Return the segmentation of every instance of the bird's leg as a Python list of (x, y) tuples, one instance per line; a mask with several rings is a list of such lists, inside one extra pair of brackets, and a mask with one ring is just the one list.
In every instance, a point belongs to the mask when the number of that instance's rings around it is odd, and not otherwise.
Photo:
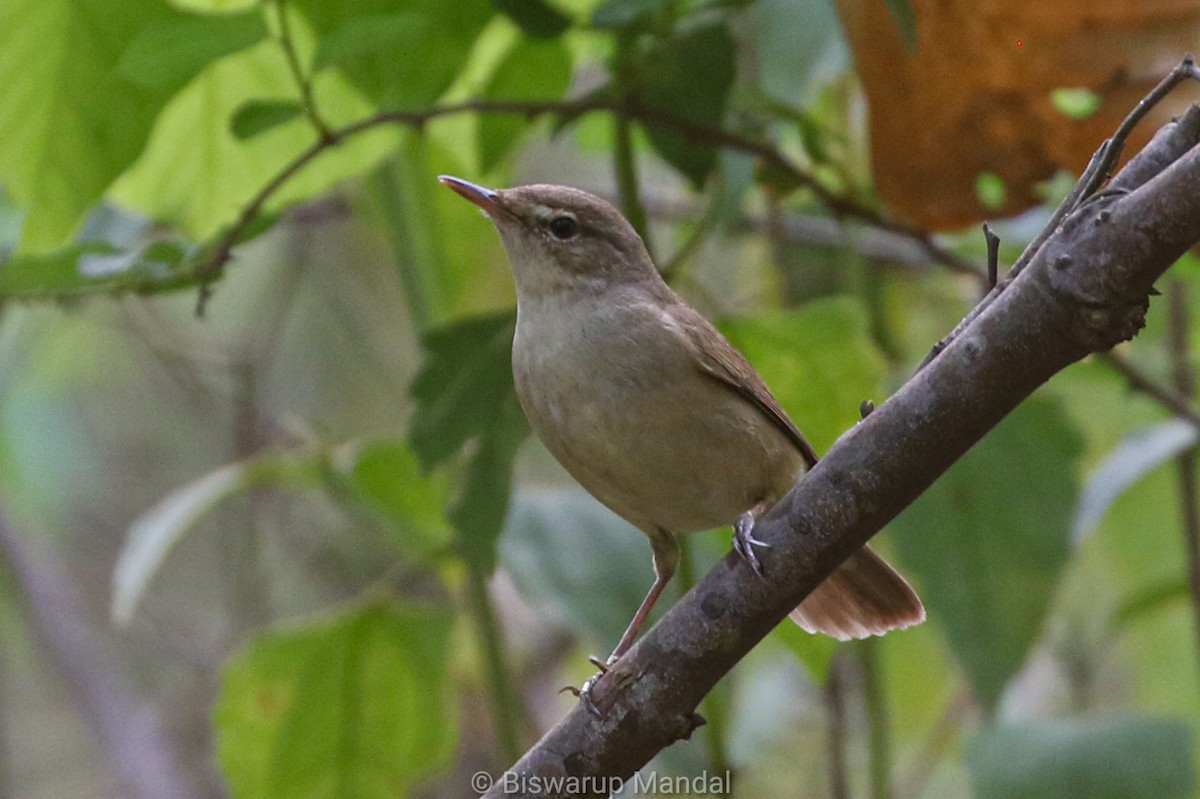
[(754, 547), (770, 548), (769, 544), (753, 537), (753, 529), (757, 519), (768, 507), (766, 502), (762, 501), (740, 515), (733, 525), (733, 532), (732, 544), (733, 548), (751, 567), (758, 576), (765, 579), (764, 569)]
[(625, 653), (632, 645), (663, 590), (673, 577), (679, 561), (679, 547), (673, 534), (663, 530), (656, 530), (651, 536), (655, 580), (630, 622), (616, 647), (604, 663), (594, 656), (588, 659), (601, 670), (597, 674), (585, 681), (578, 690), (571, 689), (594, 715), (603, 715), (590, 697), (591, 691), (596, 683)]

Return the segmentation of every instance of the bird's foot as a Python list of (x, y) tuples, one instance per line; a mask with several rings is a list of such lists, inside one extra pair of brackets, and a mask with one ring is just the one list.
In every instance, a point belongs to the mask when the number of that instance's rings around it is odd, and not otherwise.
[(592, 699), (591, 694), (595, 684), (608, 672), (609, 668), (617, 660), (613, 655), (602, 661), (598, 656), (589, 655), (587, 660), (599, 669), (598, 673), (584, 681), (580, 687), (566, 686), (560, 689), (559, 693), (567, 692), (577, 697), (587, 710), (594, 716), (598, 718), (603, 718), (604, 714)]
[(749, 510), (740, 515), (734, 524), (734, 531), (732, 543), (734, 549), (751, 567), (758, 576), (765, 579), (765, 572), (761, 561), (755, 551), (755, 547), (771, 548), (769, 544), (753, 537), (753, 530), (755, 523), (754, 514)]

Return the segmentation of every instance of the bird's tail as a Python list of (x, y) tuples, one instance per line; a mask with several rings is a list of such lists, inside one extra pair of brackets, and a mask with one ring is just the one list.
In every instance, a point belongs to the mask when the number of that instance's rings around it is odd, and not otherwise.
[(843, 641), (882, 634), (895, 629), (902, 629), (925, 621), (925, 611), (920, 599), (904, 578), (868, 546), (863, 546), (852, 555), (791, 612), (790, 618), (803, 629), (811, 633), (821, 632)]

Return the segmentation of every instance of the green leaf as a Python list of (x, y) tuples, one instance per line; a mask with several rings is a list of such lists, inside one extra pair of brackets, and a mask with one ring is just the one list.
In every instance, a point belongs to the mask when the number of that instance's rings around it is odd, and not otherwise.
[(357, 2), (328, 3), (323, 0), (294, 0), (293, 6), (304, 15), (317, 33), (317, 65), (334, 65), (345, 78), (377, 106), (392, 108), (413, 108), (426, 106), (436, 100), (456, 78), (476, 38), (493, 14), (489, 0), (361, 0)]
[[(568, 88), (571, 72), (571, 58), (562, 41), (541, 41), (522, 38), (498, 66), (484, 90), (484, 96), (489, 99), (532, 100), (537, 99), (552, 100), (560, 98)], [(530, 124), (528, 120), (515, 115), (487, 114), (479, 119), (480, 152), (483, 172), (489, 172), (506, 155)]]
[(1007, 193), (1005, 181), (1001, 176), (993, 172), (985, 171), (976, 175), (975, 188), (976, 197), (981, 205), (989, 209), (999, 209), (1005, 204)]
[[(214, 62), (175, 97), (162, 112), (144, 154), (110, 191), (113, 199), (155, 218), (181, 225), (197, 239), (206, 239), (234, 221), (250, 198), (317, 138), (307, 121), (299, 118), (243, 141), (235, 136), (228, 121), (249, 102), (295, 101), (296, 89), (280, 47), (271, 41)], [(361, 174), (394, 150), (401, 138), (400, 132), (390, 127), (369, 131), (326, 151), (283, 185), (264, 208), (268, 216), (291, 204), (321, 194), (340, 181)], [(372, 107), (336, 73), (325, 73), (313, 82), (316, 104), (328, 124), (335, 125), (370, 114)]]
[[(721, 125), (734, 78), (735, 42), (726, 24), (718, 22), (690, 27), (665, 40), (658, 40), (650, 47), (636, 56), (627, 74), (634, 83), (630, 90), (641, 104), (682, 120), (707, 125)], [(661, 157), (687, 177), (695, 186), (701, 187), (717, 162), (717, 152), (714, 147), (698, 144), (668, 126), (646, 123), (649, 140)]]
[(334, 619), (263, 634), (227, 663), (214, 713), (217, 757), (233, 794), (241, 799), (387, 799), (405, 795), (414, 784), (448, 764), (457, 739), (456, 710), (449, 697), (447, 659), (453, 616), (448, 610), (379, 601), (350, 611)]
[(1197, 431), (1191, 423), (1180, 419), (1172, 419), (1149, 428), (1131, 432), (1095, 469), (1080, 494), (1072, 523), (1071, 540), (1077, 544), (1089, 535), (1100, 523), (1109, 507), (1134, 484), (1163, 463), (1174, 458), (1197, 443)]
[(1115, 633), (1122, 632), (1133, 623), (1162, 609), (1187, 602), (1191, 595), (1190, 587), (1181, 575), (1154, 580), (1143, 588), (1122, 599), (1119, 605), (1113, 611), (1109, 620), (1109, 629)]
[(1022, 405), (948, 471), (893, 523), (902, 562), (916, 577), (931, 617), (944, 625), (949, 641), (969, 676), (981, 703), (993, 709), (1007, 681), (1020, 667), (1039, 632), (1067, 555), (1069, 524), (1077, 490), (1076, 470), (1082, 441), (1059, 404), (1035, 397)]
[(140, 517), (131, 525), (114, 569), (111, 615), (115, 623), (124, 625), (131, 621), (138, 604), (169, 553), (206, 513), (223, 500), (255, 485), (279, 481), (313, 480), (316, 476), (315, 463), (308, 461), (282, 458), (273, 454), (257, 460), (228, 464), (173, 491)]
[(145, 144), (157, 113), (177, 87), (166, 84), (150, 89), (133, 83), (116, 68), (119, 58), (143, 30), (176, 15), (167, 4), (153, 0), (113, 0), (101, 3), (80, 3), (73, 0), (8, 0), (0, 4), (0, 182), (28, 212), (23, 229), (22, 248), (41, 251), (59, 246), (116, 177), (132, 163)]
[(259, 10), (234, 15), (205, 15), (178, 13), (153, 22), (142, 29), (123, 52), (117, 65), (119, 74), (138, 86), (150, 89), (163, 86), (179, 87), (195, 76), (210, 62), (256, 44), (267, 36), (267, 27)]
[(1195, 794), (1191, 735), (1187, 724), (1178, 720), (1129, 716), (1119, 717), (1088, 717), (1007, 725), (983, 731), (972, 745), (966, 757), (977, 799), (1059, 799), (1066, 796), (1090, 799), (1187, 799)]
[(572, 18), (544, 0), (492, 0), (494, 7), (508, 16), (528, 35), (535, 38), (555, 38), (564, 33), (571, 26)]
[(468, 560), (480, 566), (484, 574), (490, 574), (495, 567), (497, 556), (497, 543), (508, 509), (512, 487), (512, 471), (517, 450), (529, 433), (528, 423), (514, 393), (503, 398), (501, 406), (490, 411), (491, 424), (481, 435), (466, 467), (466, 478), (459, 494), (448, 515), (458, 534), (457, 539), (461, 554)]
[(911, 53), (916, 52), (917, 42), (917, 35), (916, 18), (910, 0), (884, 0), (885, 4), (897, 27), (906, 50)]
[(489, 430), (509, 396), (515, 397), (511, 368), (511, 344), (516, 321), (510, 310), (501, 313), (469, 318), (429, 331), (422, 339), (426, 357), (411, 387), (411, 392), (418, 404), (410, 426), (409, 439), (423, 467), (429, 469), (445, 461), (460, 450), (467, 441)]
[(422, 475), (416, 456), (406, 441), (391, 439), (380, 439), (343, 446), (335, 452), (332, 460), (338, 476), (352, 499), (373, 513), (392, 529), (403, 544), (420, 554), (427, 555), (444, 546), (449, 541), (449, 527), (441, 511), (446, 505), (448, 491), (444, 480)]
[(670, 0), (607, 0), (593, 12), (592, 23), (597, 28), (609, 30), (625, 30), (639, 27), (648, 19), (664, 13), (670, 4)]
[(797, 309), (775, 311), (720, 321), (719, 328), (754, 365), (790, 416), (819, 451), (828, 447), (844, 432), (859, 420), (859, 406), (863, 400), (882, 397), (886, 363), (869, 336), (869, 319), (858, 300), (842, 297), (812, 301)]
[(321, 37), (314, 60), (314, 68), (321, 69), (345, 64), (352, 65), (357, 59), (392, 52), (410, 52), (419, 46), (421, 41), (428, 33), (430, 26), (428, 18), (417, 12), (399, 12), (399, 13), (352, 17), (341, 26)]
[(42, 255), (17, 254), (0, 267), (0, 298), (20, 300), (64, 300), (99, 294), (114, 294), (123, 292), (156, 293), (174, 290), (192, 285), (194, 281), (181, 246), (168, 242), (159, 242), (131, 250), (120, 250), (104, 243), (92, 243), (68, 247)]
[[(523, 597), (548, 616), (608, 647), (615, 644), (654, 579), (650, 546), (644, 534), (599, 503), (578, 486), (566, 488), (537, 488), (517, 493), (501, 539), (501, 559)], [(662, 610), (670, 603), (664, 599)]]
[(303, 107), (299, 102), (282, 100), (272, 101), (261, 101), (251, 100), (238, 108), (233, 115), (229, 128), (237, 140), (246, 140), (291, 121), (303, 114)]
[(1101, 103), (1101, 97), (1091, 89), (1076, 87), (1071, 88), (1063, 87), (1054, 89), (1050, 93), (1051, 102), (1058, 111), (1071, 119), (1082, 120), (1091, 116), (1098, 110)]

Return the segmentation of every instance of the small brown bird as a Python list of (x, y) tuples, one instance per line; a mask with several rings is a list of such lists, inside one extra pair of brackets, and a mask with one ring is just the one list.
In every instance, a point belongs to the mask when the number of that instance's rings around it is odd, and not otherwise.
[[(752, 530), (756, 521), (817, 461), (816, 454), (750, 364), (716, 329), (663, 282), (637, 232), (611, 204), (586, 192), (556, 185), (532, 185), (494, 191), (448, 175), (439, 180), (482, 209), (498, 229), (515, 277), (518, 308), (512, 359), (516, 390), (532, 428), (567, 471), (601, 502), (644, 532), (651, 541), (656, 579), (607, 662), (613, 663), (628, 650), (679, 562), (676, 534), (734, 525), (734, 548), (762, 575)], [(926, 613), (908, 582), (865, 545), (849, 558), (790, 614), (803, 629), (847, 641), (920, 623)]]

